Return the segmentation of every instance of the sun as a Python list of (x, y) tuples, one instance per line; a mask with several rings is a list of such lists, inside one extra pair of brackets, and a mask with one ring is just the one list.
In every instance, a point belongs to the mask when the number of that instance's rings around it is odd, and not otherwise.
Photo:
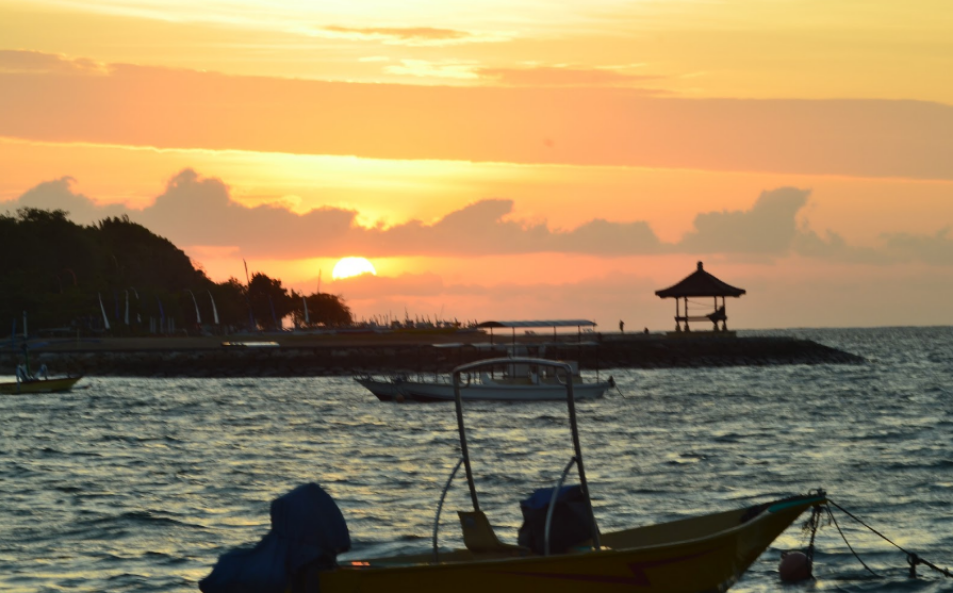
[(332, 275), (332, 279), (343, 279), (366, 274), (376, 275), (376, 270), (368, 259), (361, 257), (345, 257), (338, 261), (333, 268)]

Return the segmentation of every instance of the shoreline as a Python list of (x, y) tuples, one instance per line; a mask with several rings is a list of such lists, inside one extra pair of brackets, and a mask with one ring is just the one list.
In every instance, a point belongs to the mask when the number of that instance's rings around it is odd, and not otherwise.
[[(244, 335), (238, 336), (63, 339), (38, 343), (29, 351), (32, 365), (46, 364), (52, 374), (145, 377), (298, 377), (398, 373), (445, 373), (460, 364), (488, 358), (505, 357), (512, 346), (526, 347), (531, 355), (578, 362), (580, 370), (679, 368), (805, 364), (858, 364), (866, 362), (862, 357), (808, 340), (789, 337), (743, 337), (699, 332), (674, 336), (662, 334), (592, 334), (548, 336), (495, 337), (491, 345), (489, 335), (479, 333), (407, 334)], [(8, 347), (0, 350), (0, 368), (15, 369), (18, 352)]]

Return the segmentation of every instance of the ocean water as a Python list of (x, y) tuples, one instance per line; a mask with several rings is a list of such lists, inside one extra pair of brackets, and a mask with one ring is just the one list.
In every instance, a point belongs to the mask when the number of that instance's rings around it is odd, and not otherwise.
[[(236, 546), (255, 543), (269, 530), (269, 501), (304, 482), (317, 481), (334, 497), (346, 517), (354, 545), (347, 558), (428, 551), (438, 497), (459, 455), (453, 405), (381, 403), (349, 378), (191, 379), (91, 378), (70, 394), (2, 397), (0, 406), (0, 591), (194, 592), (220, 554)], [(776, 573), (781, 550), (800, 549), (808, 542), (799, 522), (782, 535), (732, 590), (748, 592), (780, 591), (929, 592), (953, 591), (953, 581), (921, 565), (918, 579), (908, 579), (906, 557), (893, 543), (947, 569), (953, 569), (953, 327), (757, 332), (796, 335), (865, 356), (866, 364), (608, 371), (620, 387), (602, 400), (577, 404), (585, 462), (600, 528), (607, 530), (737, 507), (819, 488), (893, 544), (836, 510), (833, 514), (851, 546), (876, 576), (855, 558), (834, 525), (823, 525), (816, 536), (815, 581), (783, 585)], [(521, 519), (518, 502), (535, 488), (553, 484), (572, 454), (564, 404), (473, 404), (465, 408), (481, 503), (503, 540), (514, 541)], [(441, 546), (461, 545), (453, 510), (469, 508), (464, 479), (458, 477), (447, 496), (440, 533)]]

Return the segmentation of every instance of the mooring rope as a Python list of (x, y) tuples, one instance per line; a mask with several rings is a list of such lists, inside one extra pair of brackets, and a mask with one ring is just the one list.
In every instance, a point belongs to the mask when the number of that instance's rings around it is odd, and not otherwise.
[[(864, 567), (870, 573), (875, 577), (880, 578), (880, 576), (867, 566), (850, 544), (835, 518), (832, 512), (828, 508), (828, 513), (830, 518), (834, 524), (848, 548), (854, 556)], [(837, 505), (828, 499), (831, 504)]]
[[(904, 553), (910, 566), (910, 577), (916, 577), (916, 565), (922, 564), (940, 573), (949, 578), (953, 578), (953, 573), (946, 569), (939, 567), (915, 553), (910, 552), (890, 539), (832, 500), (828, 498), (828, 502), (854, 520)], [(832, 512), (828, 509), (830, 516), (848, 547), (854, 555), (868, 571), (877, 576), (860, 558), (850, 545), (840, 528)]]

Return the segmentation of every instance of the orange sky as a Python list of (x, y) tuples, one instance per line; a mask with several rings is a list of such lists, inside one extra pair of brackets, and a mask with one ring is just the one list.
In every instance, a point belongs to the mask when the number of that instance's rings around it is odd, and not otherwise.
[[(731, 326), (742, 328), (953, 323), (943, 304), (953, 296), (953, 159), (953, 11), (944, 0), (885, 1), (757, 0), (634, 2), (606, 0), (560, 3), (482, 0), (461, 4), (426, 0), (317, 3), (300, 0), (224, 0), (213, 4), (166, 0), (0, 0), (0, 199), (10, 210), (21, 205), (63, 207), (80, 223), (124, 213), (181, 246), (217, 280), (242, 275), (241, 259), (301, 290), (321, 289), (343, 295), (359, 317), (412, 314), (464, 319), (589, 317), (611, 330), (622, 317), (630, 327), (671, 328), (674, 306), (652, 294), (692, 272), (696, 262), (749, 293), (728, 307)], [(368, 256), (379, 277), (331, 281), (331, 268), (343, 256)]]

